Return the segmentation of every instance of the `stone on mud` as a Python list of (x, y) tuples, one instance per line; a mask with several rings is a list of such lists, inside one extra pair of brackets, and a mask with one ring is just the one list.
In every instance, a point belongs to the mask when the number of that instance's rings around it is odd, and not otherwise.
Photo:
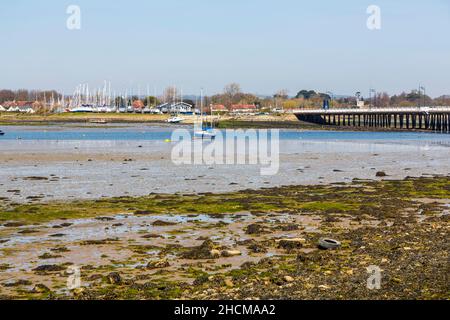
[[(220, 251), (218, 251), (215, 247), (214, 243), (210, 240), (209, 239), (205, 241), (200, 245), (201, 246), (191, 248), (190, 250), (181, 254), (181, 257), (185, 259), (199, 260), (200, 259), (212, 259), (217, 258), (216, 253), (218, 253), (220, 257)], [(217, 252), (213, 251), (216, 250)]]
[(162, 260), (154, 261), (149, 262), (147, 265), (147, 269), (160, 269), (169, 267), (170, 265), (169, 261), (165, 259)]
[(113, 272), (109, 274), (108, 273), (107, 279), (109, 284), (111, 284), (118, 285), (122, 283), (122, 279), (121, 275), (117, 272)]

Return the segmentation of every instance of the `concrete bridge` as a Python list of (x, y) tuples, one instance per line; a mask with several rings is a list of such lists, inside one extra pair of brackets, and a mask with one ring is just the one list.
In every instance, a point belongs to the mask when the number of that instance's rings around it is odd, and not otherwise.
[(333, 109), (295, 110), (294, 113), (299, 120), (312, 123), (324, 125), (344, 126), (374, 128), (387, 129), (387, 128), (409, 130), (427, 130), (435, 132), (450, 133), (450, 107), (409, 107), (407, 108), (393, 108)]

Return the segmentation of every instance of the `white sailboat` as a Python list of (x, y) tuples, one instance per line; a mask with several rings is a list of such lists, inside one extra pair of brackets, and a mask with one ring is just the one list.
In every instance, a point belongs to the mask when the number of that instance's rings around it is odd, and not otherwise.
[[(167, 120), (168, 123), (177, 124), (183, 122), (185, 119), (180, 116), (178, 110), (176, 115), (172, 117)], [(174, 102), (175, 104), (177, 99), (176, 94), (176, 89), (174, 92)]]
[[(201, 130), (197, 131), (194, 132), (194, 136), (195, 138), (208, 139), (215, 139), (216, 135), (217, 135), (216, 131), (213, 127), (213, 123), (211, 119), (211, 126), (208, 126), (208, 124), (206, 120), (204, 122), (203, 103), (203, 89), (201, 92), (201, 96), (200, 101), (201, 99), (200, 126)], [(212, 115), (212, 108), (211, 110), (211, 117)]]

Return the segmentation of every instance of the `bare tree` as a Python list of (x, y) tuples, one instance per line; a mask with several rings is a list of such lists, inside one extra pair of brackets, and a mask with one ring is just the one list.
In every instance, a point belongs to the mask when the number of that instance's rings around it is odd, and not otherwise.
[(224, 89), (224, 95), (226, 99), (226, 103), (229, 107), (232, 104), (237, 102), (237, 99), (238, 97), (241, 93), (241, 88), (239, 84), (235, 83), (231, 83), (227, 85), (226, 85)]
[(275, 99), (276, 98), (285, 99), (288, 99), (289, 96), (288, 95), (289, 91), (286, 89), (282, 89), (278, 91), (274, 94)]
[(175, 102), (175, 101), (179, 95), (178, 89), (174, 86), (169, 86), (164, 90), (163, 97), (164, 102)]

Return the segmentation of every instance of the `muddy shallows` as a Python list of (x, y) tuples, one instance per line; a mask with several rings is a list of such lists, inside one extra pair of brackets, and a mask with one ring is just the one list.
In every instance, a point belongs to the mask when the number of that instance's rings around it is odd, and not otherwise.
[[(0, 199), (0, 299), (17, 299), (450, 299), (448, 272), (449, 250), (450, 177), (436, 176), (395, 181), (355, 181), (347, 184), (312, 186), (294, 186), (219, 194), (157, 195), (136, 198), (126, 197), (83, 201), (16, 204), (5, 198)], [(320, 239), (333, 239), (340, 245), (328, 251), (319, 246)], [(379, 272), (379, 289), (368, 289), (368, 282), (374, 274), (373, 269)]]

